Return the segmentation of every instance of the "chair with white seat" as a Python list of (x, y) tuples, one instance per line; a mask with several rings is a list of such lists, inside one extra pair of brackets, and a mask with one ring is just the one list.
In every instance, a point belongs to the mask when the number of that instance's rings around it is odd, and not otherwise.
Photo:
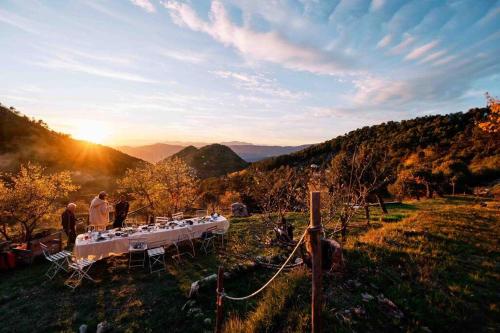
[[(176, 250), (176, 254), (172, 256), (173, 259), (178, 261), (180, 262), (183, 255), (190, 255), (191, 257), (195, 257), (195, 250), (194, 245), (192, 239), (192, 235), (188, 232), (187, 231), (179, 235), (177, 239), (173, 244)], [(191, 251), (180, 252), (180, 247), (183, 243), (186, 243), (191, 247)]]
[(129, 269), (133, 267), (144, 267), (146, 259), (146, 252), (148, 248), (146, 238), (129, 238)]
[(81, 259), (79, 260), (74, 260), (69, 264), (69, 268), (73, 270), (73, 272), (70, 276), (65, 282), (65, 285), (75, 290), (81, 283), (84, 278), (85, 278), (93, 282), (97, 282), (93, 278), (88, 275), (88, 272), (92, 266), (96, 261), (88, 259)]
[(208, 251), (211, 246), (214, 252), (215, 250), (215, 243), (214, 241), (217, 236), (216, 237), (215, 233), (217, 229), (217, 226), (213, 226), (208, 228), (202, 233), (201, 238), (202, 242), (201, 247), (207, 255), (209, 251)]
[(216, 228), (214, 232), (213, 230), (213, 234), (221, 239), (221, 246), (223, 249), (224, 245), (224, 239), (227, 232), (228, 231), (221, 228)]
[(173, 214), (172, 215), (172, 220), (177, 221), (184, 219), (184, 215), (183, 212), (178, 212)]
[(149, 262), (150, 274), (162, 271), (166, 271), (165, 256), (164, 242), (159, 242), (155, 243), (149, 243), (147, 251)]
[(208, 215), (207, 212), (207, 210), (196, 210), (195, 215), (195, 217), (200, 218), (204, 217)]
[(55, 254), (51, 254), (47, 245), (43, 243), (39, 243), (42, 250), (44, 256), (51, 264), (49, 268), (45, 274), (49, 279), (53, 279), (61, 269), (66, 272), (68, 271), (65, 266), (70, 264), (69, 258), (73, 255), (69, 252), (64, 250), (56, 253)]
[(155, 223), (166, 223), (170, 221), (170, 218), (168, 217), (155, 217)]

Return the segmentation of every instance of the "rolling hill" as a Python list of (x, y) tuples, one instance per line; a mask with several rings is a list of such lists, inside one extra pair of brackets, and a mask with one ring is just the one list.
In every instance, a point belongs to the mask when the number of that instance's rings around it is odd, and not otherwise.
[(127, 168), (135, 167), (145, 162), (137, 158), (130, 156), (119, 151), (105, 146), (73, 139), (68, 135), (55, 132), (49, 129), (46, 124), (41, 121), (36, 121), (20, 114), (16, 111), (0, 106), (0, 172), (15, 172), (22, 163), (35, 162), (45, 167), (50, 171), (71, 170), (74, 181), (87, 190), (108, 189), (113, 186), (116, 178), (124, 174)]
[(212, 177), (216, 177), (241, 170), (247, 167), (249, 164), (242, 159), (230, 148), (226, 146), (218, 144), (209, 145), (199, 148), (199, 149), (193, 146), (189, 146), (168, 158), (176, 157), (183, 160), (196, 171), (198, 176), (203, 179)]
[(485, 108), (474, 108), (465, 113), (460, 112), (444, 115), (432, 115), (398, 122), (392, 121), (378, 125), (364, 127), (322, 143), (313, 145), (295, 153), (270, 158), (254, 163), (252, 167), (269, 170), (284, 166), (308, 167), (312, 164), (321, 165), (328, 163), (335, 154), (344, 151), (351, 151), (363, 144), (369, 145), (387, 153), (387, 163), (391, 163), (391, 169), (396, 170), (402, 166), (406, 158), (413, 153), (417, 153), (429, 148), (435, 152), (430, 163), (435, 167), (453, 163), (459, 163), (465, 166), (471, 174), (475, 183), (483, 183), (493, 181), (500, 177), (500, 133), (489, 133), (481, 130), (477, 124), (485, 118), (490, 109)]

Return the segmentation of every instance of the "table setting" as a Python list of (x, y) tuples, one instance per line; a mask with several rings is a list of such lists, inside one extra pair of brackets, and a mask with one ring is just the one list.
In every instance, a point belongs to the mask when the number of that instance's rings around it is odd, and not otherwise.
[(137, 238), (144, 239), (149, 243), (162, 243), (165, 245), (169, 245), (175, 242), (180, 235), (187, 234), (192, 238), (200, 238), (207, 229), (215, 227), (225, 232), (229, 227), (229, 222), (224, 216), (215, 215), (198, 218), (193, 218), (181, 220), (147, 224), (136, 227), (128, 227), (112, 229), (98, 232), (88, 232), (78, 235), (75, 242), (74, 251), (75, 257), (79, 259), (84, 258), (97, 260), (114, 255), (119, 255), (128, 252), (130, 240)]

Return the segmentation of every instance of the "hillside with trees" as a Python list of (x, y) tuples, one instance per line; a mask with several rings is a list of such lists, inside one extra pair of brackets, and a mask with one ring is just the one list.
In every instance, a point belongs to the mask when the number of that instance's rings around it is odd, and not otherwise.
[[(320, 144), (314, 145), (296, 153), (270, 158), (253, 164), (252, 167), (262, 170), (272, 170), (283, 166), (300, 167), (309, 167), (316, 164), (320, 169), (326, 167), (335, 156), (342, 153), (351, 154), (361, 147), (366, 147), (373, 152), (383, 155), (383, 168), (389, 170), (387, 184), (396, 182), (392, 188), (394, 194), (400, 194), (401, 186), (426, 187), (429, 193), (429, 185), (434, 185), (434, 191), (465, 192), (469, 187), (494, 181), (500, 177), (500, 135), (498, 131), (486, 131), (480, 124), (492, 116), (491, 107), (472, 109), (465, 113), (460, 112), (446, 115), (434, 115), (396, 122), (392, 121), (373, 126), (358, 129)], [(495, 105), (493, 100), (489, 100), (489, 106)], [(413, 188), (412, 192), (421, 192)]]
[(173, 155), (169, 158), (179, 158), (196, 171), (197, 176), (202, 179), (221, 176), (241, 170), (247, 167), (248, 163), (246, 162), (227, 146), (216, 144), (209, 145), (199, 148), (199, 149), (193, 146), (189, 146), (177, 153)]
[(114, 184), (116, 178), (124, 175), (126, 170), (145, 163), (141, 160), (130, 156), (114, 149), (101, 145), (74, 139), (67, 135), (50, 130), (42, 120), (34, 120), (24, 116), (15, 110), (0, 106), (0, 172), (17, 172), (20, 166), (29, 162), (39, 164), (51, 172), (62, 171), (70, 171), (73, 180), (84, 188), (95, 188), (98, 184), (101, 189), (108, 185)]

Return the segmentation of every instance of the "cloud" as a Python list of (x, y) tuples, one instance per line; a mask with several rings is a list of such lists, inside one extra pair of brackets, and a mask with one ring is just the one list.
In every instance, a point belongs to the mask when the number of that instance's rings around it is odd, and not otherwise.
[(0, 22), (10, 25), (23, 31), (26, 32), (34, 34), (38, 34), (39, 33), (36, 28), (36, 27), (33, 26), (32, 22), (27, 19), (20, 16), (1, 9), (0, 10)]
[(243, 55), (252, 59), (279, 64), (292, 70), (303, 71), (319, 74), (331, 75), (344, 73), (351, 67), (350, 61), (341, 55), (294, 43), (274, 31), (266, 32), (256, 32), (245, 26), (241, 27), (234, 24), (231, 20), (223, 5), (218, 1), (212, 2), (208, 21), (202, 20), (192, 8), (186, 4), (175, 1), (169, 1), (162, 4), (169, 10), (173, 22), (180, 26), (185, 26), (192, 30), (205, 33), (226, 46), (233, 47)]
[(384, 48), (390, 44), (392, 40), (392, 35), (385, 35), (377, 44), (377, 48)]
[(137, 6), (140, 7), (149, 13), (152, 13), (156, 11), (156, 10), (152, 3), (148, 0), (131, 0), (132, 3)]
[(253, 75), (245, 73), (226, 71), (213, 71), (212, 73), (219, 78), (230, 79), (236, 82), (236, 87), (242, 89), (284, 99), (288, 99), (297, 100), (302, 98), (307, 94), (293, 92), (287, 89), (282, 88), (278, 86), (275, 80), (268, 78), (263, 75)]
[(438, 45), (438, 41), (433, 41), (414, 49), (404, 58), (407, 60), (414, 60), (421, 57), (429, 51)]
[(164, 49), (160, 51), (161, 55), (175, 60), (189, 63), (198, 64), (202, 63), (206, 61), (206, 56), (197, 52), (193, 52), (185, 50), (170, 50)]
[(441, 51), (434, 52), (427, 56), (422, 60), (422, 63), (429, 62), (433, 61), (437, 59), (443, 59), (443, 56), (446, 55), (447, 52), (445, 50), (441, 50)]
[(75, 59), (68, 55), (60, 54), (41, 62), (36, 62), (35, 64), (42, 67), (59, 70), (63, 70), (71, 72), (77, 72), (108, 78), (134, 82), (149, 83), (157, 83), (157, 81), (146, 78), (140, 75), (135, 74), (122, 71), (118, 71), (107, 68), (100, 67), (82, 62), (82, 61)]
[(391, 49), (390, 53), (395, 54), (399, 54), (401, 53), (409, 46), (415, 41), (415, 37), (407, 33), (405, 33), (402, 41)]
[(371, 12), (372, 11), (376, 11), (380, 9), (384, 6), (385, 2), (385, 0), (372, 0), (370, 7)]

